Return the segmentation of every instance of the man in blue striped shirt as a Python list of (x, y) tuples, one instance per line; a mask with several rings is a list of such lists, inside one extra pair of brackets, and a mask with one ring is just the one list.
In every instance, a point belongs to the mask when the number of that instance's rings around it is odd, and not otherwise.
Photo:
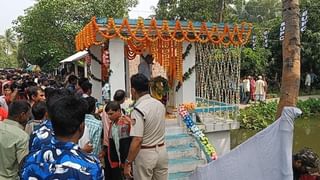
[(96, 109), (96, 99), (92, 97), (86, 97), (88, 98), (83, 98), (87, 101), (88, 105), (88, 110), (86, 111), (85, 120), (85, 130), (84, 134), (80, 140), (79, 141), (79, 146), (81, 147), (88, 143), (88, 142), (93, 146), (93, 150), (92, 153), (97, 156), (98, 156), (101, 150), (102, 144), (101, 146), (102, 140), (102, 135), (101, 137), (103, 125), (102, 127), (102, 121), (95, 118), (94, 114)]
[(85, 115), (88, 108), (87, 102), (84, 100), (71, 95), (57, 99), (48, 105), (48, 110), (55, 136), (48, 145), (42, 146), (40, 150), (30, 152), (23, 161), (21, 171), (20, 177), (22, 180), (29, 179), (100, 179), (104, 179), (104, 176), (100, 162), (94, 155), (88, 154), (81, 150), (77, 144), (84, 131), (85, 123), (84, 125)]

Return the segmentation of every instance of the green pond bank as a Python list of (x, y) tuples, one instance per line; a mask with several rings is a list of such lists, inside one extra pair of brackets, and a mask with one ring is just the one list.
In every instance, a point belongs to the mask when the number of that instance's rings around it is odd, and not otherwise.
[[(299, 118), (295, 120), (294, 129), (293, 150), (295, 152), (296, 152), (304, 147), (309, 147), (313, 149), (316, 153), (320, 155), (320, 117), (318, 116), (311, 116), (313, 117)], [(259, 131), (244, 129), (240, 129), (236, 130), (231, 131), (231, 148), (233, 148), (240, 144), (249, 138), (257, 133)]]

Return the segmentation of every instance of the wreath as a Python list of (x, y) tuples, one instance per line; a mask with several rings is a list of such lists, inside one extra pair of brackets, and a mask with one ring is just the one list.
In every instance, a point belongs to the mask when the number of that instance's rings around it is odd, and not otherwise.
[(169, 91), (169, 89), (168, 80), (161, 76), (157, 76), (157, 77), (151, 79), (150, 82), (150, 86), (151, 96), (165, 104), (166, 104), (167, 100), (167, 98), (166, 98)]

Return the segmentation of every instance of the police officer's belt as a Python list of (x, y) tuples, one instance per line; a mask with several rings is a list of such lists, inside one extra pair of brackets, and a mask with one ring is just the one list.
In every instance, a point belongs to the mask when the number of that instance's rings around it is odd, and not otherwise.
[(161, 144), (150, 146), (141, 146), (141, 149), (149, 149), (159, 147), (164, 146), (164, 143), (161, 143)]

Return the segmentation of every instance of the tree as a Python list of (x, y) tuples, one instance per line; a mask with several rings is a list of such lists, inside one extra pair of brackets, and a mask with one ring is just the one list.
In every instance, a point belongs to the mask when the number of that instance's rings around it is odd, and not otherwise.
[(15, 22), (15, 29), (21, 40), (18, 56), (19, 60), (26, 59), (32, 64), (38, 64), (42, 69), (50, 71), (57, 66), (59, 61), (75, 53), (75, 44), (74, 40), (76, 35), (86, 23), (88, 23), (93, 16), (100, 17), (108, 17), (121, 18), (127, 16), (128, 12), (128, 8), (137, 4), (137, 0), (121, 0), (117, 1), (107, 0), (38, 0), (34, 6), (26, 10), (25, 16), (20, 16)]
[(270, 31), (268, 36), (269, 40), (269, 47), (266, 49), (270, 50), (271, 54), (268, 59), (268, 65), (266, 73), (268, 85), (268, 92), (272, 91), (273, 92), (278, 92), (280, 89), (280, 83), (282, 68), (282, 47), (281, 42), (279, 39), (279, 30), (282, 19), (282, 17), (279, 17), (272, 20), (263, 23), (264, 27), (270, 27), (266, 30)]
[(299, 0), (283, 0), (283, 19), (286, 24), (285, 37), (282, 43), (283, 59), (282, 75), (280, 95), (280, 99), (277, 111), (277, 118), (281, 115), (282, 110), (284, 106), (296, 106), (297, 101), (299, 93), (300, 83), (300, 45), (301, 47), (300, 40), (300, 17)]
[(11, 52), (12, 54), (13, 49), (17, 48), (16, 47), (16, 38), (12, 30), (13, 29), (8, 29), (6, 30), (4, 35), (0, 35), (0, 39), (2, 46), (3, 49), (8, 56)]
[(197, 0), (199, 1), (191, 0), (159, 0), (159, 1), (156, 8), (154, 8), (156, 13), (156, 18), (159, 19), (174, 20), (178, 20), (176, 19), (182, 20), (205, 21), (218, 22), (219, 18), (219, 13), (221, 6), (220, 8), (219, 1), (221, 0)]
[[(319, 51), (320, 47), (320, 11), (318, 7), (320, 6), (320, 1), (316, 0), (302, 0), (301, 3), (301, 12), (305, 11), (303, 10), (308, 10), (308, 21), (306, 31), (304, 31), (301, 35), (301, 76), (303, 73), (302, 80), (304, 78), (306, 73), (310, 71), (312, 69), (314, 73), (319, 73), (320, 71), (320, 55)], [(314, 88), (318, 88), (320, 87), (319, 78), (318, 78), (317, 78), (313, 86), (317, 86)], [(318, 76), (319, 77), (320, 73)]]
[(11, 67), (13, 68), (18, 67), (17, 57), (17, 53), (18, 43), (15, 35), (12, 29), (7, 29), (4, 35), (0, 35), (0, 67), (3, 68)]
[(271, 55), (271, 52), (268, 50), (261, 47), (257, 47), (255, 51), (251, 48), (244, 48), (241, 53), (241, 77), (250, 75), (253, 76), (264, 75), (268, 72), (266, 72), (268, 69), (268, 61), (267, 61)]
[(235, 21), (236, 22), (243, 21), (243, 20), (255, 23), (261, 23), (262, 26), (264, 22), (265, 22), (278, 17), (281, 16), (281, 0), (248, 0), (250, 1), (244, 0), (238, 0), (240, 1), (235, 1), (232, 3), (228, 4), (227, 8), (229, 12), (227, 15), (229, 20)]

